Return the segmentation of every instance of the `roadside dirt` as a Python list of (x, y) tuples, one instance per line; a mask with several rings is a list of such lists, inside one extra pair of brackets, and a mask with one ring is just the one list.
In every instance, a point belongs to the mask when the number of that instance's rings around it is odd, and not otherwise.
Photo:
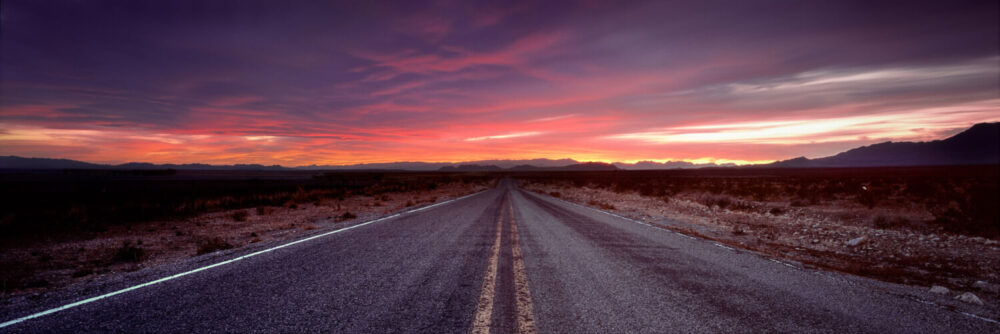
[(4, 278), (4, 285), (14, 280), (26, 288), (10, 289), (3, 287), (3, 299), (48, 291), (76, 283), (92, 281), (224, 249), (235, 248), (259, 242), (292, 238), (316, 229), (333, 229), (372, 219), (412, 207), (427, 205), (487, 189), (490, 184), (456, 183), (440, 184), (433, 190), (402, 192), (389, 192), (372, 196), (354, 195), (339, 199), (323, 199), (310, 203), (299, 203), (281, 207), (271, 206), (208, 213), (185, 219), (156, 221), (113, 227), (93, 237), (82, 240), (44, 240), (31, 244), (7, 249), (0, 253), (0, 273)]
[(791, 206), (786, 202), (741, 201), (738, 205), (706, 205), (705, 194), (683, 193), (667, 197), (642, 196), (634, 192), (620, 193), (605, 189), (577, 186), (569, 182), (537, 183), (522, 181), (521, 188), (616, 213), (620, 215), (773, 257), (796, 262), (807, 268), (824, 268), (896, 283), (929, 287), (937, 285), (949, 288), (948, 292), (937, 295), (944, 305), (958, 303), (954, 298), (966, 292), (972, 292), (984, 302), (981, 314), (996, 319), (1000, 314), (1000, 254), (1000, 240), (947, 233), (939, 230), (894, 225), (893, 220), (903, 217), (908, 221), (923, 221), (931, 218), (930, 214), (917, 208), (870, 208), (850, 203), (830, 203), (800, 207)]

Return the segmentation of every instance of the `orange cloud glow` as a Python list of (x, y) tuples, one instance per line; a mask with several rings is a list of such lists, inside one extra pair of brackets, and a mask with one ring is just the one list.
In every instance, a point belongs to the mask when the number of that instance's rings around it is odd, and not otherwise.
[(363, 6), (338, 1), (276, 8), (246, 2), (244, 11), (209, 10), (192, 18), (189, 8), (167, 1), (129, 9), (127, 15), (101, 8), (100, 1), (72, 7), (31, 1), (9, 4), (0, 23), (0, 155), (64, 158), (104, 163), (130, 162), (235, 164), (334, 165), (404, 161), (454, 162), (493, 159), (570, 158), (583, 161), (679, 161), (751, 164), (800, 156), (821, 157), (881, 141), (923, 141), (941, 139), (979, 122), (1000, 121), (997, 3), (947, 4), (940, 2), (871, 6), (833, 2), (819, 6), (797, 3), (758, 7), (753, 0), (720, 7), (701, 2), (630, 1), (626, 2), (518, 2), (497, 6), (485, 3), (437, 2)]

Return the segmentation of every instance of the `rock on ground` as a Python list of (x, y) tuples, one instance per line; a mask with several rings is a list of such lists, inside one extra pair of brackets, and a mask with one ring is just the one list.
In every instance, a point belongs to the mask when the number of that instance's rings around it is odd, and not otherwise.
[(858, 245), (865, 241), (866, 239), (866, 237), (862, 236), (847, 241), (847, 246), (853, 247)]
[(984, 302), (980, 299), (974, 294), (970, 292), (966, 292), (954, 298), (967, 303), (968, 303), (980, 305), (984, 305)]
[(941, 286), (935, 285), (930, 288), (930, 292), (932, 293), (941, 294), (948, 294), (950, 290), (948, 288)]

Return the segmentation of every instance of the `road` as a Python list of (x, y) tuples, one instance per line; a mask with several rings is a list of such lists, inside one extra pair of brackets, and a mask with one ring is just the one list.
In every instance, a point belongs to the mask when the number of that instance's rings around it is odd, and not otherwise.
[[(444, 204), (315, 238), (6, 326), (0, 332), (266, 332), (593, 333), (733, 332), (916, 333), (999, 332), (998, 325), (892, 293), (831, 274), (819, 274), (654, 227), (647, 226), (558, 200), (518, 189), (507, 179), (499, 187)], [(50, 301), (47, 306), (4, 315), (3, 322), (73, 301)], [(124, 281), (117, 288), (144, 283)]]

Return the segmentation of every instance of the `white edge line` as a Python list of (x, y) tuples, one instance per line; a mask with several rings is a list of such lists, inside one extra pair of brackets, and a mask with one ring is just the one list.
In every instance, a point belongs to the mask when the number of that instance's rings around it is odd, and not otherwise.
[(735, 251), (737, 250), (733, 248), (722, 244), (720, 243), (715, 243), (714, 242), (715, 246), (726, 249), (731, 251)]
[(995, 320), (993, 319), (987, 318), (970, 313), (962, 311), (959, 311), (961, 314), (974, 318), (989, 322), (996, 324), (1000, 324), (1000, 321)]
[[(693, 240), (706, 240), (695, 237), (679, 232), (670, 230), (662, 227), (656, 226), (635, 220), (602, 210), (562, 199), (549, 196), (550, 197), (561, 201), (570, 204), (620, 218), (629, 221), (663, 230), (670, 231)], [(1000, 324), (1000, 321), (983, 317), (970, 313), (962, 311), (955, 311), (958, 313), (970, 317), (996, 324)], [(766, 259), (797, 270), (801, 269), (796, 266), (773, 258), (763, 257)], [(715, 243), (716, 246), (736, 251), (734, 249), (719, 243)], [(931, 302), (929, 304), (941, 307), (941, 306)]]
[(263, 250), (244, 255), (234, 258), (155, 280), (75, 302), (58, 307), (0, 323), (0, 329), (29, 320), (58, 312), (135, 290), (178, 278), (252, 257), (304, 242), (330, 235), (346, 231), (359, 227), (398, 217), (402, 215), (421, 211), (476, 195), (484, 192), (485, 190), (435, 204), (399, 213), (351, 226), (308, 237)]

